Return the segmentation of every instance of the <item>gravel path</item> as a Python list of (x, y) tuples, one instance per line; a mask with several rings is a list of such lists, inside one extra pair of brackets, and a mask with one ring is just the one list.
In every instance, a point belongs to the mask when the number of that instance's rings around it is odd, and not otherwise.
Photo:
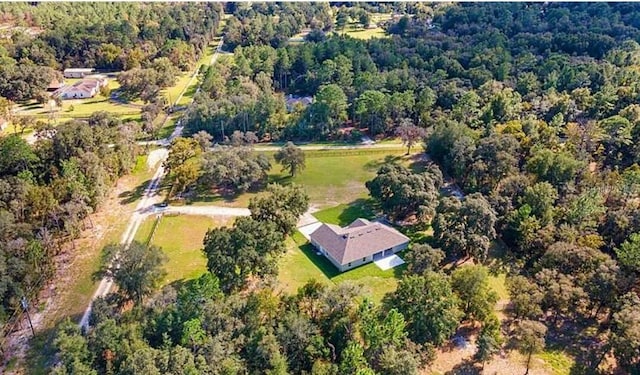
[(218, 206), (170, 206), (165, 209), (162, 209), (161, 212), (170, 213), (176, 213), (188, 215), (211, 216), (226, 216), (230, 217), (243, 216), (249, 216), (250, 212), (248, 208), (238, 208)]

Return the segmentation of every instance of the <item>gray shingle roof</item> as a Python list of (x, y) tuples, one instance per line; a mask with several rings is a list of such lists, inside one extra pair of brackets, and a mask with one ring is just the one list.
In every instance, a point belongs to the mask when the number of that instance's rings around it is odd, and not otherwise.
[(319, 245), (326, 250), (332, 258), (341, 264), (347, 264), (356, 260), (367, 257), (384, 250), (409, 242), (409, 238), (404, 235), (393, 228), (377, 222), (370, 222), (365, 219), (357, 219), (347, 227), (343, 228), (330, 224), (324, 224), (310, 234), (311, 240)]

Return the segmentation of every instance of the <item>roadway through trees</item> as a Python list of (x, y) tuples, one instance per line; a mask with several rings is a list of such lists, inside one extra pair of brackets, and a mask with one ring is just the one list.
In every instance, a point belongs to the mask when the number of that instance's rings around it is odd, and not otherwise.
[[(165, 172), (163, 165), (164, 158), (159, 164), (158, 168), (155, 173), (144, 192), (143, 196), (129, 220), (129, 222), (121, 240), (121, 244), (128, 246), (131, 244), (140, 225), (148, 214), (149, 210), (158, 199), (158, 189)], [(110, 291), (113, 285), (113, 281), (108, 277), (104, 277), (100, 282), (89, 304), (85, 310), (79, 324), (82, 329), (86, 329), (88, 325), (93, 301), (97, 298), (106, 296)], [(184, 128), (179, 120), (175, 130), (166, 142), (163, 142), (162, 146), (166, 147), (170, 144), (172, 140), (180, 136)], [(224, 38), (221, 38), (214, 54), (211, 59), (211, 63), (215, 63), (218, 53), (220, 53)], [(185, 92), (186, 87), (176, 100), (175, 105), (179, 102)], [(196, 67), (192, 80), (197, 76), (200, 67)]]

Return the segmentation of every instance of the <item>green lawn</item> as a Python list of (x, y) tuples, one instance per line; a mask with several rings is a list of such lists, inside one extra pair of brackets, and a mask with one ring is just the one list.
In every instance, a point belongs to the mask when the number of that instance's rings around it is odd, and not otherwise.
[(385, 38), (389, 37), (383, 29), (379, 27), (375, 27), (377, 28), (369, 29), (357, 28), (345, 30), (343, 34), (345, 34), (357, 39), (367, 40), (374, 38)]
[(372, 202), (365, 199), (361, 199), (351, 204), (342, 204), (316, 212), (313, 215), (320, 221), (324, 223), (336, 224), (343, 227), (349, 224), (358, 218), (372, 219), (375, 215), (371, 207)]
[[(169, 103), (175, 103), (181, 93), (189, 83), (193, 72), (189, 71), (190, 72), (184, 72), (179, 75), (174, 85), (170, 87), (163, 89), (161, 92), (165, 97)], [(194, 82), (198, 81), (194, 79)]]
[[(165, 285), (177, 280), (197, 278), (206, 271), (206, 259), (201, 250), (204, 237), (208, 229), (215, 227), (229, 224), (227, 220), (201, 216), (169, 216), (165, 215), (160, 220), (150, 243), (161, 247), (169, 259), (165, 267), (167, 275), (161, 284)], [(147, 219), (136, 235), (137, 239), (144, 241), (148, 237), (156, 217), (152, 216)]]
[(140, 107), (122, 104), (111, 101), (107, 98), (100, 95), (95, 96), (97, 97), (86, 99), (62, 100), (62, 108), (57, 108), (52, 115), (48, 103), (40, 104), (31, 101), (24, 104), (20, 107), (21, 111), (17, 113), (20, 116), (33, 116), (37, 118), (47, 120), (52, 117), (60, 123), (67, 119), (76, 118), (89, 118), (94, 112), (105, 111), (120, 116), (135, 116), (140, 114)]
[(499, 300), (509, 300), (509, 295), (506, 286), (505, 280), (506, 280), (506, 273), (500, 273), (496, 275), (490, 274), (489, 277), (489, 284), (492, 289), (497, 293)]
[(571, 374), (571, 369), (576, 361), (564, 352), (560, 350), (552, 349), (547, 349), (541, 353), (536, 355), (540, 359), (544, 360), (547, 366), (551, 368), (554, 375), (567, 375)]
[[(393, 148), (392, 149), (346, 150), (306, 151), (306, 168), (296, 176), (292, 178), (285, 172), (281, 172), (281, 166), (271, 159), (272, 168), (269, 172), (269, 182), (287, 184), (292, 182), (303, 186), (310, 198), (312, 204), (322, 207), (331, 207), (341, 204), (348, 204), (360, 199), (367, 199), (368, 193), (364, 183), (374, 177), (377, 170), (385, 161), (400, 161), (406, 164), (411, 162), (410, 158), (404, 155), (406, 151), (401, 148)], [(222, 196), (210, 191), (201, 191), (189, 204), (211, 204), (240, 207), (246, 207), (250, 198), (255, 195), (255, 191), (231, 196)], [(265, 153), (272, 155), (273, 151)]]
[(349, 281), (364, 285), (367, 294), (376, 302), (380, 302), (386, 293), (392, 292), (396, 289), (398, 280), (402, 272), (407, 267), (403, 265), (387, 271), (380, 270), (373, 262), (341, 274), (324, 256), (317, 255), (311, 244), (297, 231), (287, 243), (289, 251), (280, 259), (278, 280), (282, 289), (289, 293), (294, 293), (308, 281), (312, 279), (329, 285)]
[[(177, 121), (180, 117), (180, 115), (176, 113), (172, 113), (174, 114), (169, 115), (165, 122), (163, 126), (159, 131), (158, 135), (158, 139), (168, 138), (173, 132), (175, 130)], [(164, 116), (162, 120), (163, 122), (164, 120)]]
[(401, 150), (363, 150), (349, 151), (343, 150), (337, 151), (306, 151), (306, 168), (296, 176), (292, 178), (282, 171), (280, 165), (273, 163), (273, 167), (270, 173), (270, 179), (282, 183), (294, 183), (302, 185), (306, 190), (311, 202), (322, 207), (333, 206), (354, 201), (360, 198), (367, 198), (368, 192), (364, 183), (374, 177), (377, 170), (385, 161), (400, 160), (405, 153)]
[[(170, 103), (177, 103), (177, 105), (186, 105), (190, 103), (198, 87), (198, 79), (190, 80), (193, 74), (193, 70), (186, 72), (182, 72), (176, 81), (175, 85), (165, 89), (162, 92)], [(201, 65), (209, 65), (211, 58), (215, 52), (215, 46), (210, 45), (206, 48), (205, 52), (196, 63), (194, 69), (200, 69)], [(178, 100), (179, 94), (186, 88), (183, 96)], [(192, 85), (188, 85), (190, 81)]]

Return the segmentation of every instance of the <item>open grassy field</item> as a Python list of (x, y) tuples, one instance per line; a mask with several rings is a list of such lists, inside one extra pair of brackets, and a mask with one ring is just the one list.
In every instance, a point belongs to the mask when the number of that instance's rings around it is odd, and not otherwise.
[(354, 28), (348, 28), (339, 34), (343, 35), (347, 35), (354, 38), (359, 39), (366, 40), (374, 38), (384, 38), (389, 37), (382, 28), (378, 27), (372, 29)]
[(350, 204), (341, 204), (337, 206), (325, 209), (312, 214), (321, 222), (335, 224), (341, 226), (346, 226), (358, 218), (364, 218), (371, 219), (375, 216), (371, 208), (371, 201), (364, 199), (362, 199)]
[(378, 168), (387, 161), (395, 160), (400, 161), (403, 157), (403, 150), (369, 150), (341, 151), (337, 152), (329, 151), (306, 151), (306, 168), (300, 173), (294, 177), (289, 177), (285, 172), (281, 172), (281, 166), (274, 163), (270, 174), (270, 178), (281, 183), (295, 183), (304, 186), (312, 203), (322, 207), (329, 207), (344, 203), (348, 203), (367, 196), (368, 193), (364, 183), (374, 177)]
[(568, 375), (572, 373), (571, 370), (574, 364), (575, 364), (575, 360), (564, 352), (560, 350), (556, 349), (546, 349), (541, 353), (537, 354), (536, 357), (543, 360), (547, 366), (544, 367), (550, 367), (554, 375)]
[[(206, 270), (206, 259), (201, 250), (204, 237), (208, 229), (215, 227), (231, 224), (230, 220), (199, 216), (165, 216), (161, 218), (151, 239), (150, 244), (161, 247), (167, 256), (168, 261), (164, 268), (168, 273), (161, 284), (165, 285), (177, 280), (196, 278), (203, 274)], [(148, 239), (156, 220), (156, 216), (150, 216), (139, 229), (136, 235), (136, 240), (144, 242)]]
[(78, 118), (89, 118), (94, 112), (105, 111), (120, 116), (139, 116), (141, 110), (139, 106), (133, 105), (126, 105), (112, 101), (102, 95), (98, 95), (93, 98), (85, 99), (63, 100), (61, 106), (52, 110), (48, 103), (40, 104), (34, 101), (27, 102), (18, 108), (17, 116), (33, 116), (39, 119), (48, 120), (50, 118), (55, 121), (62, 122), (69, 119)]
[(165, 96), (165, 97), (169, 103), (175, 103), (181, 93), (189, 83), (191, 79), (192, 72), (184, 72), (178, 76), (173, 86), (161, 90), (161, 94)]
[[(306, 159), (306, 168), (295, 177), (291, 177), (285, 172), (281, 172), (281, 166), (271, 159), (272, 168), (269, 172), (269, 182), (275, 182), (283, 184), (294, 183), (302, 185), (308, 193), (312, 204), (322, 208), (345, 204), (367, 197), (368, 193), (364, 183), (374, 177), (377, 170), (385, 161), (397, 161), (408, 165), (412, 162), (411, 158), (404, 155), (406, 151), (401, 146), (397, 148), (360, 150), (337, 150), (305, 151)], [(251, 197), (255, 195), (255, 191), (226, 197), (210, 192), (200, 192), (189, 204), (212, 204), (236, 207), (246, 207)], [(270, 156), (274, 152), (267, 152)]]

